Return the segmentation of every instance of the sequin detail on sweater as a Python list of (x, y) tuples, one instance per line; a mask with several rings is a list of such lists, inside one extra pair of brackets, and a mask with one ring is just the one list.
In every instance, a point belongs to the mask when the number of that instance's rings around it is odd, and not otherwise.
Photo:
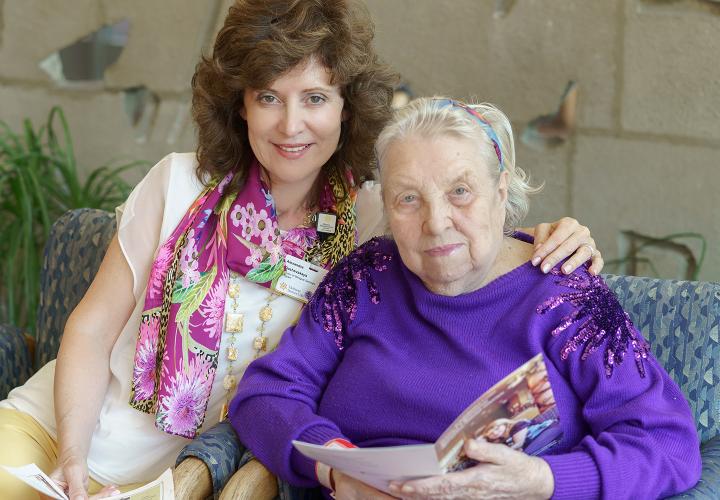
[(333, 333), (337, 347), (343, 350), (343, 317), (349, 322), (355, 319), (357, 312), (357, 282), (364, 281), (367, 286), (371, 302), (377, 305), (380, 301), (380, 294), (375, 281), (371, 273), (374, 270), (380, 272), (386, 270), (392, 257), (387, 250), (387, 244), (383, 244), (384, 238), (377, 237), (370, 240), (358, 248), (341, 261), (326, 277), (318, 288), (309, 304), (314, 320), (321, 324), (325, 331)]
[(552, 332), (552, 336), (557, 336), (575, 323), (581, 323), (576, 332), (561, 348), (561, 359), (566, 360), (569, 354), (584, 346), (581, 357), (583, 361), (605, 343), (605, 371), (608, 378), (612, 375), (614, 367), (619, 365), (623, 362), (629, 343), (632, 348), (636, 366), (641, 377), (646, 377), (643, 362), (648, 356), (649, 345), (635, 333), (635, 328), (627, 314), (623, 310), (614, 294), (600, 277), (584, 273), (576, 273), (566, 276), (562, 275), (559, 270), (553, 269), (552, 274), (561, 277), (555, 281), (559, 285), (574, 289), (574, 292), (562, 293), (543, 302), (537, 309), (538, 314), (543, 314), (565, 303), (573, 305), (575, 310), (563, 317), (560, 323)]

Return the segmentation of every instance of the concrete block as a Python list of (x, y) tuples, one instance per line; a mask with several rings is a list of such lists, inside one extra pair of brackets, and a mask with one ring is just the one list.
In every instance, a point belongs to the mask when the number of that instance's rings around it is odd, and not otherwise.
[(0, 0), (0, 50), (2, 47), (3, 40), (4, 24), (4, 8), (5, 0)]
[(211, 49), (214, 43), (215, 37), (223, 25), (226, 17), (230, 8), (237, 0), (220, 0), (220, 6), (219, 6), (217, 18), (213, 33), (209, 45), (208, 43), (208, 48)]
[(720, 17), (716, 14), (695, 9), (680, 9), (658, 5), (651, 8), (645, 7), (637, 0), (627, 1), (622, 110), (622, 125), (626, 130), (719, 140), (720, 136), (720, 31)]
[(559, 0), (528, 0), (517, 2), (505, 17), (496, 19), (492, 16), (495, 2), (470, 0), (367, 0), (376, 25), (378, 48), (383, 57), (399, 71), (419, 95), (448, 94), (459, 97), (476, 96), (480, 99), (496, 103), (516, 121), (526, 122), (557, 107), (562, 92), (568, 80), (575, 79), (580, 83), (579, 124), (584, 127), (611, 128), (614, 122), (613, 111), (616, 71), (615, 56), (618, 34), (618, 16), (621, 3), (617, 0), (570, 2)]
[(528, 227), (541, 222), (550, 222), (570, 214), (567, 192), (570, 188), (567, 184), (568, 176), (568, 146), (542, 151), (530, 148), (518, 141), (516, 141), (516, 164), (529, 174), (532, 186), (538, 186), (544, 183), (542, 191), (530, 197), (530, 210), (523, 224)]
[(190, 89), (190, 81), (206, 38), (211, 36), (215, 25), (217, 11), (214, 7), (214, 2), (190, 0), (179, 0), (174, 2), (171, 9), (166, 2), (149, 2), (141, 0), (129, 0), (122, 2), (102, 0), (105, 9), (106, 23), (112, 23), (124, 18), (130, 19), (129, 42), (119, 59), (106, 73), (105, 83), (112, 88), (119, 88), (144, 85), (156, 92), (170, 91), (180, 92)]
[[(162, 102), (153, 128), (146, 142), (138, 142), (123, 108), (123, 93), (48, 92), (41, 89), (21, 89), (14, 87), (0, 86), (0, 102), (4, 103), (1, 118), (8, 123), (13, 130), (19, 130), (24, 118), (31, 118), (36, 128), (46, 122), (51, 106), (60, 105), (63, 109), (68, 121), (80, 171), (85, 174), (98, 167), (113, 162), (124, 162), (136, 160), (143, 160), (154, 163), (171, 151), (192, 151), (194, 147), (193, 127), (187, 124), (179, 129), (180, 133), (174, 143), (169, 144), (167, 140), (174, 116), (171, 111), (188, 106), (185, 102)], [(140, 179), (142, 172), (138, 171), (129, 177), (135, 181)]]
[(720, 223), (717, 188), (720, 184), (720, 149), (695, 147), (648, 141), (585, 136), (578, 139), (574, 166), (573, 201), (572, 214), (590, 228), (606, 261), (618, 256), (618, 231), (627, 229), (657, 237), (679, 232), (697, 232), (704, 235), (708, 243), (708, 251), (700, 279), (720, 281)]
[(215, 0), (217, 8), (216, 20), (212, 29), (212, 33), (208, 36), (202, 52), (207, 56), (211, 56), (214, 47), (215, 39), (218, 33), (223, 26), (229, 10), (230, 8), (237, 0)]
[(191, 117), (190, 104), (190, 100), (163, 100), (160, 104), (152, 130), (149, 135), (148, 142), (155, 143), (159, 145), (164, 144), (166, 149), (179, 152), (194, 151), (196, 147), (195, 129)]
[(49, 2), (45, 0), (6, 0), (2, 6), (3, 29), (0, 50), (0, 78), (8, 78), (39, 82), (48, 82), (49, 78), (45, 72), (38, 67), (39, 63), (51, 54), (100, 28), (103, 23), (99, 3), (95, 0), (69, 0), (61, 2)]

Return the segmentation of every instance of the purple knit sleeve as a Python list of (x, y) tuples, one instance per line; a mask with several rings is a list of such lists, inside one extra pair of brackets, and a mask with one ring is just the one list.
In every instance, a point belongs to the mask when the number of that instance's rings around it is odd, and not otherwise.
[(318, 404), (326, 385), (342, 355), (335, 343), (333, 335), (323, 330), (306, 309), (301, 316), (298, 324), (285, 332), (276, 350), (250, 364), (239, 385), (237, 393), (230, 406), (229, 418), (240, 439), (270, 471), (292, 484), (307, 487), (318, 486), (314, 461), (308, 459), (294, 449), (291, 440), (299, 440), (321, 445), (335, 438), (346, 438), (336, 424), (317, 414)]
[(590, 278), (583, 270), (575, 274), (587, 281), (588, 287), (572, 287), (575, 300), (568, 300), (556, 311), (566, 315), (553, 332), (555, 336), (548, 344), (546, 356), (569, 384), (581, 402), (582, 417), (588, 430), (587, 435), (568, 453), (542, 456), (552, 469), (555, 482), (554, 499), (594, 498), (623, 499), (663, 498), (690, 488), (699, 480), (701, 468), (698, 438), (690, 408), (679, 388), (647, 349), (641, 334), (629, 320), (612, 293), (600, 278)]
[(347, 439), (335, 423), (318, 415), (318, 407), (326, 387), (342, 358), (349, 323), (353, 321), (358, 311), (358, 300), (361, 295), (370, 303), (378, 303), (380, 295), (372, 273), (387, 270), (392, 246), (386, 239), (374, 238), (349, 254), (327, 275), (303, 312), (297, 325), (286, 330), (279, 345), (275, 351), (253, 362), (245, 372), (229, 410), (229, 418), (241, 441), (273, 472), (292, 484), (309, 487), (318, 485), (314, 461), (306, 458), (293, 448), (291, 441), (296, 440), (322, 445), (335, 438)]

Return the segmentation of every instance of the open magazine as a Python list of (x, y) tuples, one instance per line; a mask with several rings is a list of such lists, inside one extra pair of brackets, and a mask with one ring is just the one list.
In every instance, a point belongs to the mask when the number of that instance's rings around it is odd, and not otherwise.
[(542, 354), (538, 354), (497, 383), (467, 407), (433, 444), (369, 448), (330, 448), (293, 440), (294, 448), (310, 458), (326, 464), (379, 489), (388, 492), (388, 482), (415, 479), (464, 469), (476, 463), (463, 454), (465, 440), (481, 437), (490, 442), (501, 443), (531, 455), (537, 455), (557, 444), (562, 436), (557, 408), (549, 382), (546, 368)]
[[(174, 500), (174, 485), (171, 470), (167, 469), (159, 478), (147, 484), (133, 490), (108, 497), (104, 500)], [(68, 500), (66, 493), (51, 479), (34, 464), (30, 464), (20, 467), (16, 467), (2, 466), (6, 471), (48, 497), (60, 500)]]

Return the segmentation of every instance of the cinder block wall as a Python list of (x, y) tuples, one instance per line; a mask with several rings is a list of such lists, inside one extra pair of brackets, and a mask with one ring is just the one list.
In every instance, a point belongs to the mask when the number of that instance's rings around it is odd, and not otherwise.
[(516, 0), (505, 17), (494, 18), (495, 0), (367, 0), (377, 24), (378, 45), (383, 56), (396, 67), (419, 96), (440, 93), (461, 97), (473, 97), (498, 104), (510, 117), (518, 134), (530, 120), (555, 109), (568, 79), (579, 82), (578, 128), (572, 139), (560, 148), (539, 152), (518, 142), (518, 163), (546, 186), (532, 201), (528, 224), (569, 214), (590, 226), (607, 260), (618, 255), (618, 230), (629, 229), (656, 236), (685, 231), (701, 232), (708, 240), (708, 251), (701, 278), (720, 281), (720, 7), (700, 0), (650, 2), (642, 0)]
[[(510, 116), (518, 134), (533, 117), (553, 111), (568, 79), (579, 82), (578, 128), (571, 140), (557, 148), (540, 152), (518, 143), (518, 163), (546, 188), (533, 199), (529, 224), (570, 214), (590, 226), (607, 260), (617, 255), (618, 230), (630, 229), (656, 236), (692, 230), (704, 234), (710, 244), (701, 278), (720, 281), (720, 7), (706, 0), (514, 0), (505, 16), (495, 17), (495, 0), (366, 0), (376, 23), (378, 52), (399, 71), (417, 95), (443, 94), (495, 102)], [(114, 2), (109, 0), (0, 0), (0, 118), (17, 127), (24, 116), (40, 122), (53, 104), (61, 104), (69, 116), (80, 161), (87, 170), (116, 157), (157, 160), (169, 151), (192, 150), (195, 135), (189, 119), (189, 80), (202, 47), (207, 47), (232, 0), (171, 0)], [(125, 18), (131, 22), (129, 43), (117, 63), (107, 71), (104, 85), (91, 90), (57, 89), (36, 64), (46, 56), (101, 26)], [(144, 84), (161, 99), (149, 132), (139, 140), (123, 110), (123, 89)]]
[[(210, 44), (232, 0), (126, 0), (122, 2), (107, 0), (0, 0), (0, 118), (16, 129), (25, 117), (37, 124), (43, 123), (53, 105), (60, 105), (66, 113), (74, 139), (78, 161), (86, 171), (115, 159), (139, 159), (155, 162), (170, 152), (194, 150), (195, 134), (189, 115), (190, 79), (202, 50)], [(106, 25), (114, 24), (124, 19), (130, 22), (129, 40), (119, 59), (105, 71), (104, 83), (60, 89), (37, 64), (47, 56)], [(124, 91), (142, 84), (159, 97), (159, 103), (145, 134), (133, 128), (125, 111)]]

